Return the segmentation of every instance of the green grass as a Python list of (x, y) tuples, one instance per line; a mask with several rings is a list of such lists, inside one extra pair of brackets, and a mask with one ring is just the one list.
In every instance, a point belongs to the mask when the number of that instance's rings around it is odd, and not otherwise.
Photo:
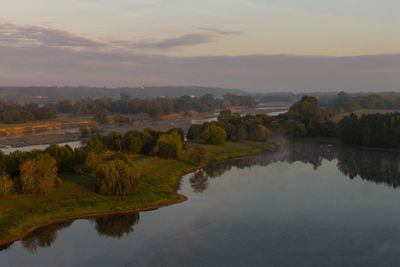
[[(92, 191), (94, 179), (90, 174), (65, 174), (61, 176), (63, 183), (50, 194), (43, 196), (35, 195), (22, 195), (0, 198), (0, 244), (16, 239), (34, 227), (58, 220), (82, 216), (87, 216), (104, 213), (114, 213), (148, 209), (179, 202), (183, 197), (171, 190), (183, 174), (193, 171), (198, 168), (187, 162), (187, 154), (183, 154), (181, 158), (174, 160), (140, 155), (133, 158), (134, 165), (140, 174), (140, 178), (137, 192), (130, 196), (105, 196), (97, 194)], [(255, 142), (235, 143), (228, 142), (224, 145), (215, 146), (204, 145), (209, 153), (209, 161), (225, 160), (231, 158), (246, 156), (268, 150), (272, 150), (275, 146), (269, 143), (259, 143)], [(194, 144), (189, 144), (189, 148)]]

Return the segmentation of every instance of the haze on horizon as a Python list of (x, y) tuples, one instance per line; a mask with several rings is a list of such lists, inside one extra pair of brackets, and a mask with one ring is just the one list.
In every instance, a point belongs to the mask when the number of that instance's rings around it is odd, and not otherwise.
[(147, 0), (16, 0), (3, 2), (0, 14), (0, 86), (15, 85), (19, 86), (42, 85), (86, 85), (95, 86), (190, 85), (227, 87), (261, 92), (274, 91), (394, 91), (400, 89), (400, 17), (397, 13), (400, 8), (400, 2), (393, 0), (339, 0), (335, 1), (289, 0), (221, 0), (215, 1)]

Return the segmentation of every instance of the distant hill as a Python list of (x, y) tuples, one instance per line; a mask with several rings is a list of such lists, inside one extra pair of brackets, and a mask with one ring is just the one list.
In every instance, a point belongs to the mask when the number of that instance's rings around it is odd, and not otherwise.
[(0, 99), (19, 102), (33, 102), (42, 103), (55, 102), (66, 99), (70, 99), (74, 101), (86, 98), (93, 98), (110, 97), (115, 99), (120, 97), (121, 94), (126, 94), (135, 98), (151, 98), (163, 96), (167, 96), (174, 97), (186, 95), (200, 96), (206, 94), (212, 94), (217, 97), (220, 97), (227, 93), (242, 94), (246, 93), (237, 89), (232, 89), (209, 87), (183, 86), (182, 87), (172, 86), (166, 86), (164, 87), (149, 87), (131, 88), (127, 87), (123, 88), (110, 88), (88, 87), (0, 87)]

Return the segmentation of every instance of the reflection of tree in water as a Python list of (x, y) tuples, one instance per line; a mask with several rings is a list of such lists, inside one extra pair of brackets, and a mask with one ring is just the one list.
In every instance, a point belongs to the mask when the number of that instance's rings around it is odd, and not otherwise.
[(176, 192), (180, 190), (181, 188), (182, 183), (182, 179), (179, 179), (172, 188), (173, 191)]
[(130, 213), (128, 214), (117, 214), (113, 215), (101, 216), (91, 219), (95, 223), (95, 227), (98, 233), (102, 235), (106, 235), (106, 236), (119, 238), (123, 236), (124, 234), (128, 234), (134, 231), (133, 226), (139, 222), (139, 213)]
[(10, 248), (12, 246), (14, 242), (11, 242), (6, 244), (0, 245), (0, 251), (6, 250)]
[(327, 161), (338, 160), (337, 167), (342, 173), (352, 179), (357, 176), (363, 179), (380, 183), (384, 183), (395, 188), (400, 187), (400, 153), (376, 151), (364, 150), (340, 146), (308, 144), (295, 144), (282, 147), (274, 152), (260, 154), (245, 158), (218, 163), (210, 164), (206, 167), (201, 172), (197, 172), (189, 179), (195, 192), (202, 192), (208, 188), (208, 179), (222, 176), (227, 171), (234, 167), (242, 169), (254, 166), (267, 166), (275, 162), (289, 162), (287, 163), (301, 162), (312, 165), (315, 170), (321, 166), (323, 160), (329, 160)]
[(22, 239), (22, 243), (23, 247), (32, 253), (36, 252), (38, 248), (43, 247), (49, 247), (56, 240), (57, 236), (57, 231), (58, 231), (71, 225), (74, 220), (70, 220), (61, 222), (48, 225), (40, 228), (30, 233)]
[(189, 180), (193, 189), (194, 192), (201, 192), (205, 191), (208, 187), (208, 178), (204, 171), (202, 170), (198, 170), (200, 171), (195, 172), (191, 178)]

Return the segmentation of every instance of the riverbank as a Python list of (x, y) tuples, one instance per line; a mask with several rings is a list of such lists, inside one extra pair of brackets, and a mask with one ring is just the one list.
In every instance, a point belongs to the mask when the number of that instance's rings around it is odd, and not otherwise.
[[(175, 192), (173, 188), (179, 187), (179, 180), (183, 175), (199, 169), (187, 161), (187, 152), (180, 158), (176, 160), (145, 156), (141, 155), (133, 157), (133, 163), (140, 175), (138, 189), (134, 195), (128, 196), (103, 196), (92, 191), (94, 180), (90, 174), (66, 174), (61, 176), (63, 183), (54, 191), (47, 196), (22, 195), (0, 198), (0, 245), (12, 242), (23, 237), (27, 234), (40, 226), (57, 221), (105, 214), (122, 213), (154, 209), (184, 201), (185, 197)], [(202, 145), (208, 150), (210, 162), (218, 161), (247, 156), (261, 152), (275, 149), (275, 145), (271, 143), (248, 142), (242, 143), (228, 142), (224, 145), (217, 146), (207, 145)]]

